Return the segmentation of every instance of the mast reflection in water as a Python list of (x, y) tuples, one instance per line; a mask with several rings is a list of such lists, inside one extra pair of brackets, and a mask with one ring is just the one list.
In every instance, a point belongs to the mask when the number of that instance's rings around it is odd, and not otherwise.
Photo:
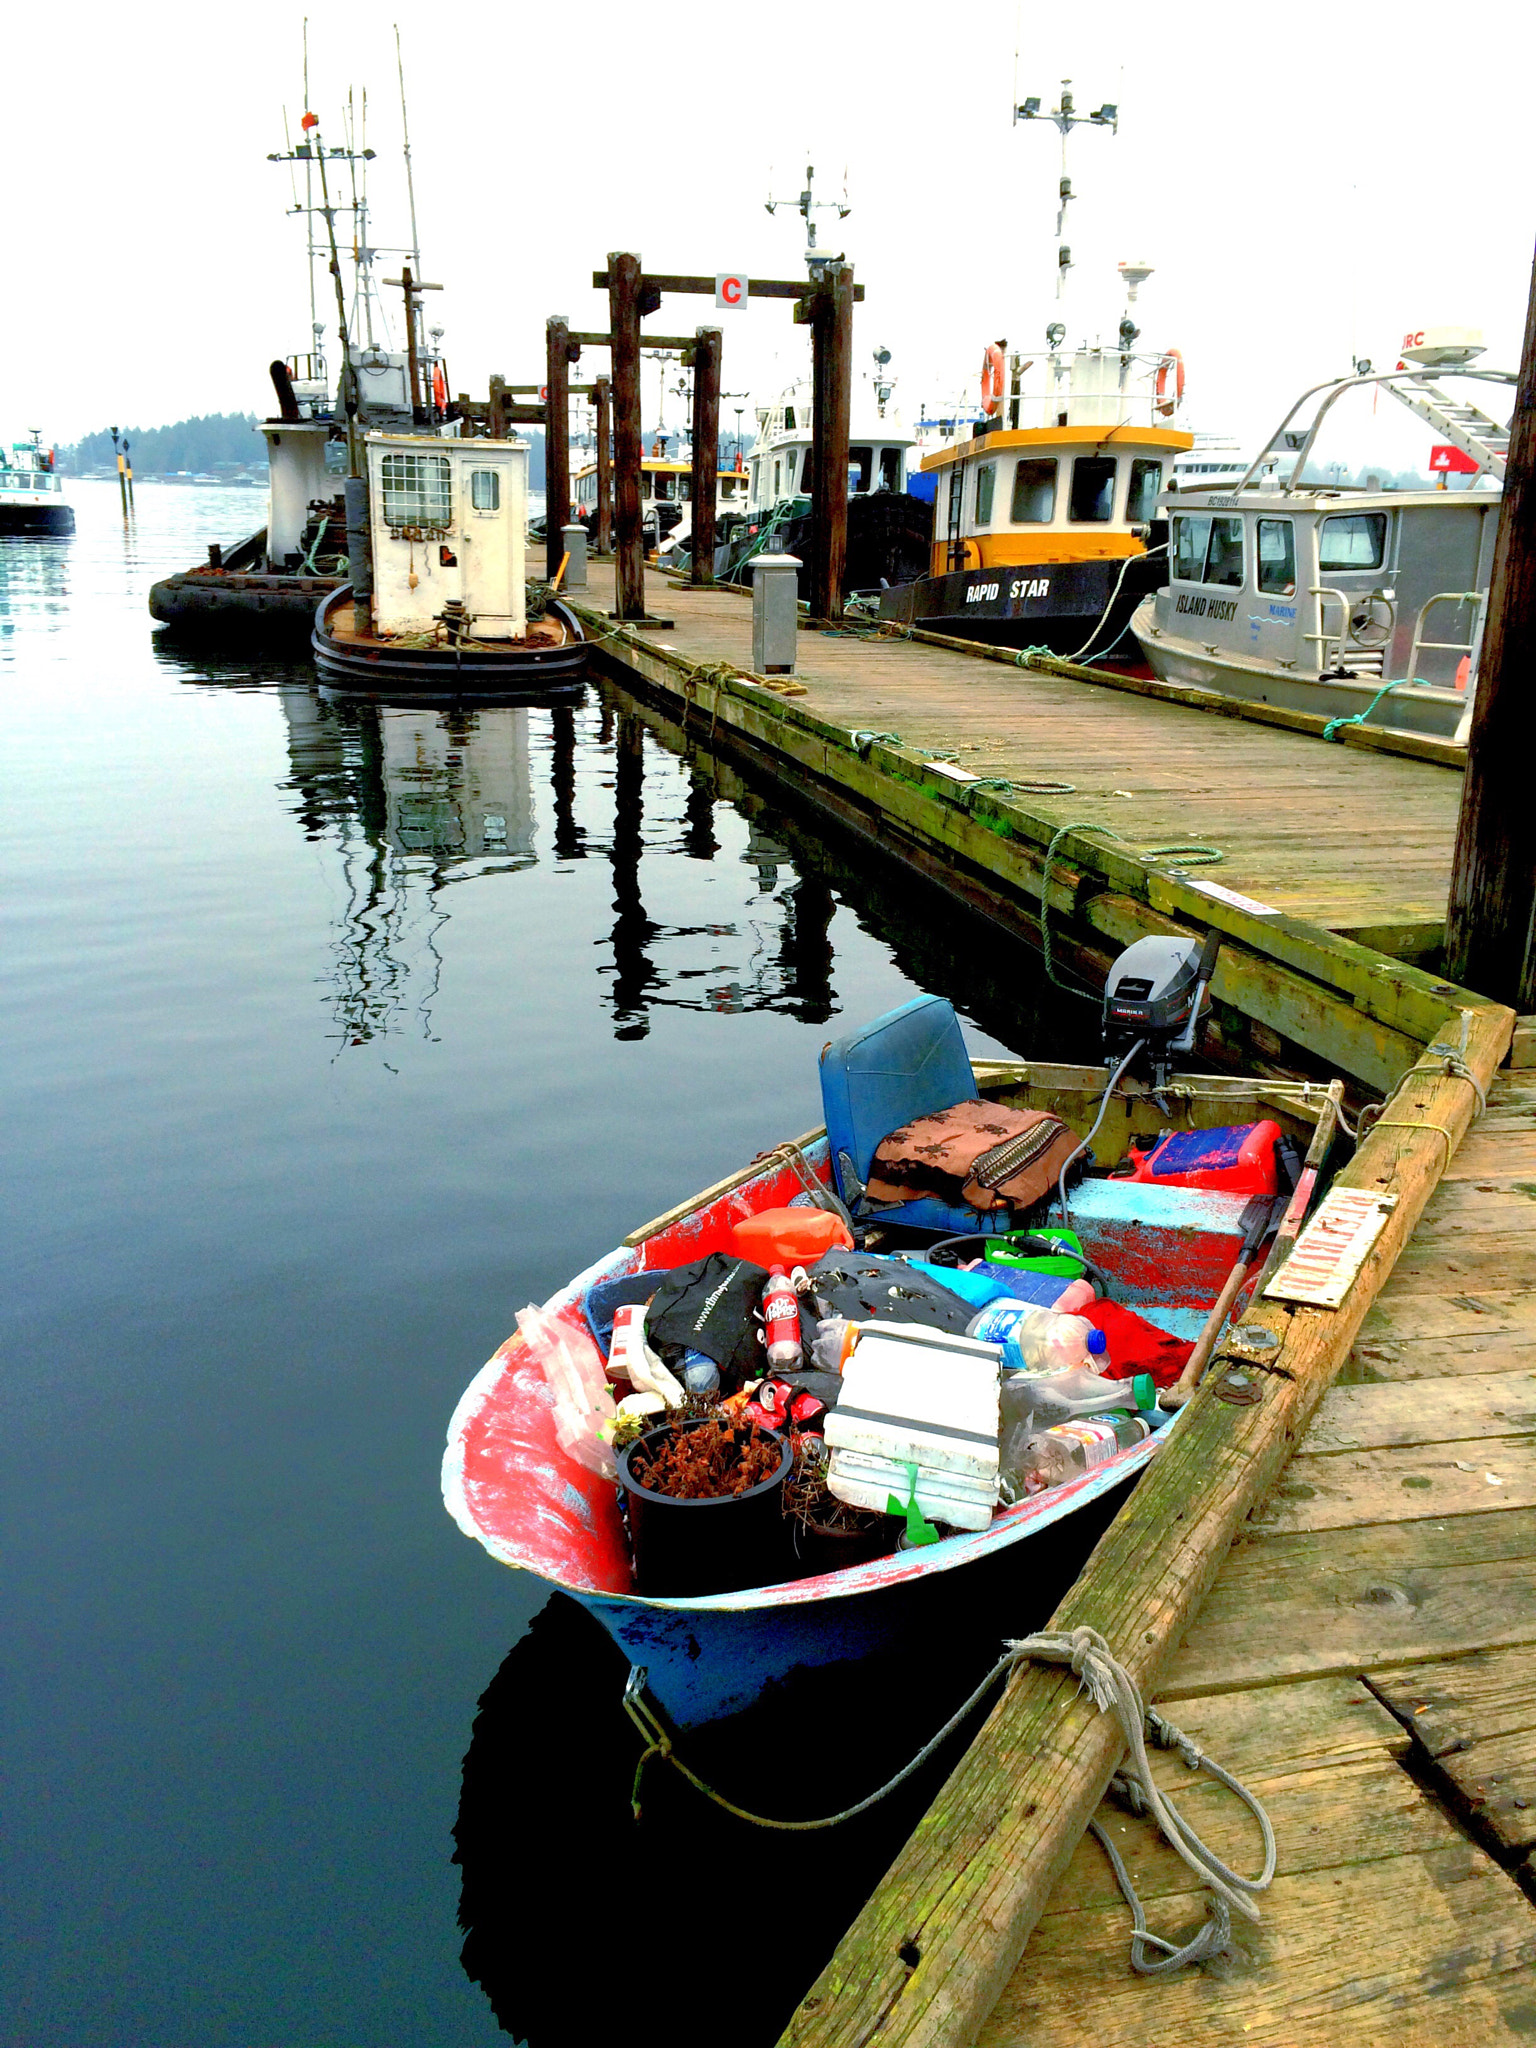
[[(363, 705), (290, 683), (278, 690), (286, 719), (293, 809), (307, 837), (339, 851), (343, 894), (335, 941), (333, 1029), (343, 1046), (359, 1046), (405, 1029), (432, 1035), (432, 1013), (445, 965), (438, 940), (448, 913), (444, 892), (459, 883), (531, 868), (539, 859), (533, 780), (535, 758), (548, 765), (549, 857), (557, 873), (590, 858), (606, 859), (611, 879), (611, 921), (597, 972), (617, 1040), (644, 1039), (658, 1007), (729, 1014), (771, 1009), (815, 1025), (837, 1012), (830, 928), (839, 902), (825, 874), (802, 872), (807, 845), (794, 852), (764, 821), (750, 820), (739, 859), (753, 874), (734, 917), (662, 922), (650, 915), (642, 888), (642, 864), (677, 858), (711, 865), (727, 857), (715, 821), (720, 792), (707, 764), (674, 762), (636, 712), (607, 697), (579, 708), (490, 707), (450, 712)], [(607, 828), (589, 821), (593, 797), (612, 792)], [(657, 884), (671, 900), (676, 877), (658, 871)]]

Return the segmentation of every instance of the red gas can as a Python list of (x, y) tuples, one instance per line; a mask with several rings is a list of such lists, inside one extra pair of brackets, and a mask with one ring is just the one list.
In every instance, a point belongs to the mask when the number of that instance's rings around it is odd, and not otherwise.
[(1280, 1189), (1276, 1147), (1283, 1133), (1272, 1119), (1249, 1125), (1170, 1133), (1145, 1151), (1133, 1143), (1129, 1155), (1134, 1169), (1129, 1177), (1137, 1181), (1216, 1190), (1239, 1196), (1275, 1196)]

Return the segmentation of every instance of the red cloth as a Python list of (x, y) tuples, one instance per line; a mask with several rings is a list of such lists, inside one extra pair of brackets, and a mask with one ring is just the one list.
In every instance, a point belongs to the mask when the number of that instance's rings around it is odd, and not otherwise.
[(1179, 1339), (1128, 1308), (1107, 1300), (1097, 1299), (1077, 1311), (1105, 1335), (1111, 1362), (1105, 1370), (1108, 1377), (1124, 1380), (1140, 1373), (1149, 1373), (1159, 1388), (1174, 1384), (1193, 1350), (1193, 1342)]

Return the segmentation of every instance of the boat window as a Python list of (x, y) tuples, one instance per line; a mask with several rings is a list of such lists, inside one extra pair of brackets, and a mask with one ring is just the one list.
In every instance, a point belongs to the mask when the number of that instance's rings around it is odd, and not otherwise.
[(1288, 519), (1261, 519), (1258, 523), (1258, 557), (1257, 586), (1262, 593), (1281, 596), (1292, 596), (1296, 588), (1294, 535), (1293, 522)]
[(673, 480), (669, 474), (657, 473), (654, 479), (654, 497), (659, 502), (671, 501)]
[(781, 461), (775, 461), (773, 471), (773, 495), (776, 501), (779, 498), (783, 465)]
[(785, 406), (784, 423), (787, 430), (793, 430), (796, 425), (795, 412), (793, 406)]
[(880, 452), (880, 489), (899, 493), (902, 487), (902, 451), (898, 448), (885, 447)]
[(996, 472), (996, 462), (989, 462), (979, 466), (976, 479), (975, 510), (975, 524), (980, 525), (990, 524), (992, 518)]
[(1323, 520), (1319, 544), (1319, 569), (1322, 573), (1379, 568), (1382, 564), (1385, 550), (1387, 521), (1384, 512), (1327, 517)]
[(450, 525), (450, 459), (446, 456), (388, 452), (382, 459), (383, 514), (385, 525), (443, 527)]
[(1243, 584), (1243, 521), (1236, 517), (1217, 517), (1212, 519), (1210, 539), (1206, 559), (1204, 581), (1209, 584), (1238, 587)]
[(1075, 522), (1107, 523), (1112, 517), (1117, 467), (1116, 459), (1109, 457), (1079, 457), (1074, 460), (1069, 505), (1069, 518)]
[(1058, 464), (1055, 459), (1020, 459), (1016, 465), (1013, 483), (1010, 516), (1014, 524), (1050, 523), (1054, 519)]
[(796, 451), (792, 449), (786, 455), (784, 472), (786, 489), (792, 491), (794, 480), (796, 460)]
[(812, 488), (813, 456), (813, 447), (806, 447), (803, 453), (801, 465), (800, 490), (802, 494), (809, 495)]
[(951, 466), (949, 480), (948, 509), (949, 532), (952, 537), (957, 537), (960, 531), (963, 484), (963, 465), (958, 461)]
[(1160, 493), (1163, 468), (1161, 461), (1150, 459), (1134, 459), (1131, 466), (1126, 516), (1128, 522), (1148, 522), (1156, 517), (1157, 501)]
[(476, 469), (471, 473), (471, 503), (474, 510), (481, 511), (495, 511), (500, 508), (499, 475), (493, 470)]
[(873, 464), (873, 449), (868, 446), (851, 446), (849, 450), (849, 484), (851, 493), (868, 493)]
[(680, 502), (691, 502), (691, 475), (689, 476), (680, 476), (677, 480), (677, 492)]
[(1184, 516), (1173, 519), (1172, 575), (1176, 581), (1201, 582), (1211, 523), (1210, 516)]

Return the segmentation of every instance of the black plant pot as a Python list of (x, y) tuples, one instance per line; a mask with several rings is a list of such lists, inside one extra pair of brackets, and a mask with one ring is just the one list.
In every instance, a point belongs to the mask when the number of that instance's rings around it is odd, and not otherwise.
[(788, 1443), (778, 1431), (760, 1430), (780, 1447), (779, 1469), (741, 1494), (709, 1499), (680, 1499), (650, 1489), (631, 1473), (631, 1460), (644, 1450), (644, 1464), (674, 1431), (715, 1425), (709, 1417), (668, 1425), (646, 1432), (619, 1455), (619, 1478), (627, 1493), (638, 1592), (651, 1597), (687, 1597), (728, 1592), (777, 1583), (796, 1576), (789, 1522), (782, 1511), (782, 1486), (794, 1460)]

